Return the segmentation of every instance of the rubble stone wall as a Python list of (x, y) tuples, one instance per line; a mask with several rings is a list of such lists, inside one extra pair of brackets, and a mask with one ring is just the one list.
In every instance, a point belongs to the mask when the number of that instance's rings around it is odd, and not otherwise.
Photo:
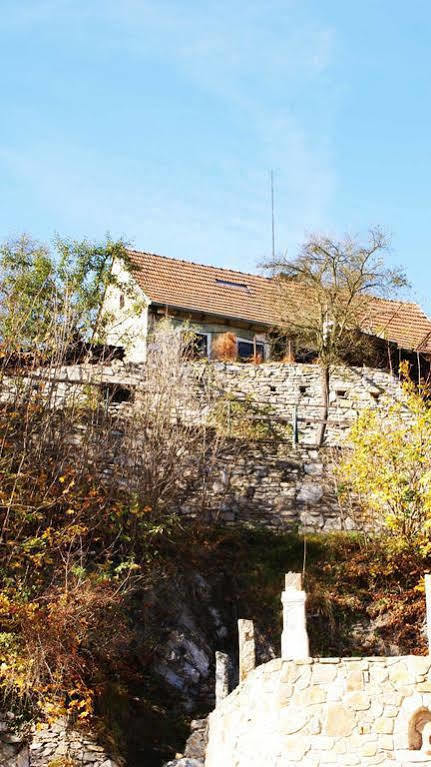
[[(335, 448), (308, 448), (304, 446), (293, 447), (289, 444), (231, 441), (224, 448), (218, 459), (211, 481), (206, 490), (206, 500), (213, 520), (229, 525), (244, 523), (254, 525), (262, 525), (274, 531), (282, 532), (293, 530), (312, 532), (355, 529), (358, 523), (357, 516), (340, 504), (337, 494), (333, 466), (341, 451)], [(181, 509), (184, 514), (190, 516), (200, 513), (199, 504), (190, 497)]]
[(404, 657), (329, 658), (281, 661), (277, 659), (257, 668), (209, 715), (209, 736), (205, 767), (300, 767), (320, 767), (327, 764), (344, 765), (385, 765), (389, 767), (400, 767), (412, 764), (431, 766), (431, 657), (408, 656)]
[[(203, 410), (201, 391), (212, 390), (214, 403), (219, 398), (229, 396), (241, 401), (247, 400), (265, 407), (275, 421), (279, 416), (291, 422), (295, 408), (298, 416), (298, 441), (300, 445), (314, 447), (319, 426), (314, 421), (322, 417), (323, 401), (321, 387), (321, 372), (319, 366), (314, 364), (263, 363), (259, 365), (216, 361), (189, 363), (191, 382), (196, 392), (196, 410), (185, 415), (198, 421), (208, 416), (207, 406)], [(399, 398), (401, 394), (398, 379), (383, 370), (364, 367), (350, 367), (340, 366), (332, 371), (330, 379), (329, 413), (325, 441), (325, 446), (339, 446), (344, 444), (347, 432), (359, 413), (368, 407), (376, 407), (386, 398)], [(39, 387), (57, 406), (71, 398), (87, 398), (92, 384), (121, 386), (139, 390), (145, 378), (145, 364), (125, 364), (117, 359), (108, 364), (99, 365), (79, 364), (52, 369), (42, 368), (32, 373), (31, 378), (35, 388)], [(18, 379), (5, 377), (2, 381), (2, 396), (15, 389)]]
[[(203, 380), (209, 378), (213, 387), (223, 396), (230, 394), (241, 400), (246, 399), (267, 406), (275, 420), (278, 415), (291, 421), (295, 407), (298, 418), (298, 441), (300, 445), (315, 446), (319, 426), (312, 421), (323, 417), (323, 403), (320, 366), (313, 364), (264, 363), (260, 365), (214, 362), (207, 365), (207, 373)], [(328, 424), (325, 437), (325, 446), (339, 446), (344, 444), (348, 430), (360, 412), (367, 408), (376, 407), (386, 398), (397, 398), (402, 396), (398, 380), (386, 371), (372, 368), (339, 366), (333, 370), (330, 377)]]
[[(306, 532), (356, 528), (359, 521), (339, 505), (332, 468), (335, 455), (346, 443), (348, 431), (360, 412), (369, 407), (377, 407), (388, 398), (392, 399), (402, 396), (398, 380), (383, 370), (340, 367), (331, 372), (329, 420), (323, 448), (316, 448), (316, 442), (319, 425), (314, 422), (322, 417), (321, 373), (318, 365), (269, 363), (259, 365), (225, 362), (198, 362), (189, 364), (191, 385), (195, 391), (195, 407), (183, 416), (198, 422), (211, 417), (210, 411), (222, 402), (223, 425), (227, 428), (228, 438), (205, 489), (206, 507), (210, 518), (228, 524), (246, 523), (261, 524), (278, 531), (297, 529)], [(42, 369), (35, 371), (33, 382), (57, 407), (66, 402), (89, 400), (95, 383), (112, 391), (118, 386), (135, 393), (132, 399), (112, 406), (124, 415), (133, 414), (134, 407), (138, 408), (145, 376), (145, 364), (128, 364), (115, 360), (110, 364), (65, 366), (54, 370)], [(278, 437), (270, 435), (268, 439), (238, 438), (229, 431), (229, 408), (232, 401), (246, 403), (276, 426)], [(183, 514), (191, 516), (202, 512), (202, 493), (200, 489), (195, 498), (188, 498), (182, 509)], [(295, 411), (298, 418), (298, 443), (293, 446), (291, 422)], [(3, 381), (3, 396), (16, 385), (16, 380)], [(280, 429), (284, 434), (284, 439), (280, 439)]]
[(105, 748), (89, 733), (68, 727), (65, 720), (61, 719), (34, 732), (29, 736), (25, 738), (11, 728), (11, 720), (5, 717), (4, 721), (0, 721), (0, 767), (124, 767), (121, 759), (115, 760), (109, 756)]

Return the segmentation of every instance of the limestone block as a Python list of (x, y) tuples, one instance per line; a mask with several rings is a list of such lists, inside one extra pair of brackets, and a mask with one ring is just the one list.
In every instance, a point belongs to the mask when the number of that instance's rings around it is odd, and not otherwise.
[(326, 735), (319, 735), (312, 739), (311, 747), (312, 751), (323, 751), (332, 750), (334, 746), (334, 738)]
[(346, 702), (355, 710), (359, 711), (363, 711), (369, 709), (371, 705), (371, 700), (370, 696), (366, 693), (362, 691), (356, 691), (348, 694), (346, 698)]
[(365, 722), (361, 721), (358, 724), (358, 732), (360, 735), (369, 734), (371, 731), (371, 726), (369, 722)]
[(322, 764), (333, 764), (337, 762), (337, 755), (332, 751), (324, 751), (320, 754), (319, 759), (319, 763)]
[(417, 675), (425, 675), (429, 672), (431, 665), (431, 657), (427, 656), (410, 656), (407, 660), (407, 665), (408, 669), (413, 681), (417, 681)]
[(399, 707), (402, 703), (403, 697), (399, 692), (391, 692), (385, 691), (384, 696), (385, 703)]
[(297, 501), (304, 503), (312, 504), (316, 504), (322, 499), (324, 492), (322, 486), (319, 484), (310, 482), (302, 485), (297, 495)]
[(378, 744), (381, 749), (392, 751), (394, 747), (394, 740), (392, 735), (380, 735), (378, 739)]
[(318, 685), (309, 687), (302, 691), (301, 695), (298, 699), (298, 702), (305, 706), (310, 705), (320, 704), (326, 701), (326, 692)]
[(293, 684), (286, 682), (281, 682), (278, 687), (276, 695), (276, 701), (277, 705), (281, 707), (288, 705), (292, 697), (293, 691)]
[(279, 720), (280, 732), (287, 735), (297, 733), (303, 729), (307, 723), (308, 719), (305, 708), (302, 711), (300, 707), (288, 707), (288, 708), (281, 710), (279, 716)]
[(322, 727), (320, 718), (317, 716), (313, 716), (310, 720), (308, 726), (308, 730), (311, 735), (319, 735), (321, 732)]
[(285, 739), (284, 743), (286, 751), (286, 756), (289, 760), (294, 761), (298, 761), (302, 760), (309, 750), (310, 748), (308, 741), (308, 739), (303, 736), (299, 735), (293, 735)]
[(363, 671), (359, 670), (352, 670), (348, 675), (346, 681), (346, 687), (347, 691), (355, 691), (364, 689), (364, 680)]
[(343, 766), (354, 765), (360, 764), (361, 760), (360, 760), (359, 756), (358, 756), (354, 754), (346, 754), (343, 758), (342, 762)]
[(311, 677), (311, 671), (312, 667), (309, 665), (299, 666), (299, 677), (297, 678), (295, 686), (296, 690), (302, 690), (306, 689), (310, 685)]
[(370, 709), (371, 718), (374, 719), (380, 718), (383, 714), (384, 707), (379, 694), (374, 695), (376, 696), (371, 696), (372, 703)]
[(384, 717), (388, 717), (393, 718), (397, 716), (399, 711), (398, 707), (392, 705), (388, 705), (384, 707), (384, 711), (383, 713)]
[(337, 673), (337, 666), (317, 663), (313, 666), (312, 675), (312, 680), (313, 684), (328, 684), (334, 681), (336, 677)]
[(295, 682), (301, 674), (301, 667), (294, 661), (283, 661), (280, 676), (280, 682)]
[(367, 742), (362, 746), (361, 751), (361, 756), (368, 757), (375, 756), (377, 752), (377, 743), (373, 742)]
[(386, 717), (382, 717), (377, 719), (375, 725), (375, 729), (377, 733), (384, 734), (392, 734), (394, 729), (394, 719)]
[(336, 681), (328, 686), (327, 691), (327, 700), (330, 702), (337, 702), (342, 700), (344, 693), (345, 688), (342, 681)]
[(325, 729), (326, 734), (332, 736), (350, 736), (356, 723), (356, 718), (355, 713), (342, 704), (336, 703), (328, 704), (327, 717)]
[(395, 688), (399, 688), (408, 684), (410, 680), (408, 669), (404, 662), (399, 662), (392, 666), (389, 673), (389, 677), (390, 681)]

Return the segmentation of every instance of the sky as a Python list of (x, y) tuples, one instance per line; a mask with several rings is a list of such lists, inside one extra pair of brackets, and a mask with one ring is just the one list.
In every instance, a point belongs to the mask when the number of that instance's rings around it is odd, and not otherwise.
[(75, 238), (123, 237), (137, 249), (253, 272), (271, 253), (270, 169), (274, 170), (276, 250), (294, 256), (307, 234), (317, 232), (336, 237), (348, 233), (364, 237), (369, 227), (379, 225), (393, 238), (388, 264), (404, 266), (412, 285), (409, 298), (422, 304), (431, 316), (431, 280), (429, 234), (431, 166), (431, 6), (427, 0), (363, 0), (354, 3), (343, 0), (203, 0), (2, 0), (0, 20), (0, 240), (25, 232), (40, 240), (50, 240), (56, 232)]

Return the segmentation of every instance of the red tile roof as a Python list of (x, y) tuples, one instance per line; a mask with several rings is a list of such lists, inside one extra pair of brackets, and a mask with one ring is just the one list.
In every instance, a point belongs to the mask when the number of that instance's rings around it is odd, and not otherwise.
[[(277, 298), (274, 280), (267, 277), (170, 258), (150, 253), (129, 251), (137, 282), (151, 301), (164, 306), (246, 321), (259, 325), (271, 327), (277, 325)], [(431, 353), (431, 321), (416, 303), (375, 298), (371, 322), (365, 330), (395, 343), (402, 348)], [(299, 283), (292, 283), (292, 290), (300, 290)]]
[(258, 324), (272, 326), (275, 321), (273, 301), (273, 284), (271, 280), (261, 276), (159, 256), (154, 254), (128, 251), (133, 265), (138, 268), (136, 275), (137, 281), (145, 293), (154, 303), (249, 321)]

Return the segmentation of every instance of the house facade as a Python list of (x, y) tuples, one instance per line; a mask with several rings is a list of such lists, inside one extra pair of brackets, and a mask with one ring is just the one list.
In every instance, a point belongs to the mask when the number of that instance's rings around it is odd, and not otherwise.
[[(277, 298), (277, 283), (273, 278), (161, 256), (156, 254), (129, 250), (130, 272), (118, 261), (113, 264), (117, 284), (109, 287), (106, 294), (103, 310), (109, 317), (106, 340), (110, 344), (125, 347), (127, 360), (138, 363), (145, 361), (148, 335), (158, 320), (167, 316), (175, 324), (190, 328), (194, 335), (193, 351), (195, 355), (210, 359), (218, 357), (220, 338), (228, 336), (229, 342), (235, 345), (234, 357), (243, 361), (251, 360), (268, 361), (274, 356), (276, 330), (278, 325)], [(375, 299), (371, 326), (369, 317), (363, 332), (390, 345), (392, 350), (403, 350), (412, 356), (419, 355), (428, 358), (431, 353), (431, 322), (418, 305), (409, 302)], [(301, 287), (297, 283), (292, 286), (297, 302)]]

